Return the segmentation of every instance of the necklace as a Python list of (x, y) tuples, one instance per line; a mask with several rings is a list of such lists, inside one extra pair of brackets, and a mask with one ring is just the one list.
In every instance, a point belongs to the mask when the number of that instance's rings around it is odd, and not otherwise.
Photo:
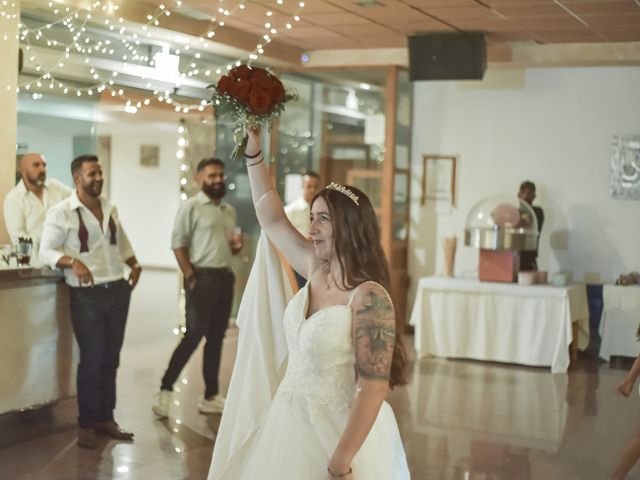
[(323, 268), (329, 268), (329, 270), (327, 273), (327, 280), (325, 286), (325, 290), (329, 290), (331, 287), (331, 283), (333, 279), (332, 279), (331, 275), (329, 262), (326, 262), (323, 266)]
[(332, 285), (335, 285), (337, 288), (337, 283), (335, 279), (332, 277), (330, 269), (327, 273), (327, 280), (325, 286), (325, 290), (327, 290), (327, 291), (331, 289)]

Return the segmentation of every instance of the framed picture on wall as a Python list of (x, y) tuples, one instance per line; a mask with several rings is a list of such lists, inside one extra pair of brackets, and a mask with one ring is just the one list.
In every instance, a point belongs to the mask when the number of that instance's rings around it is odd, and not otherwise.
[(423, 155), (423, 167), (422, 188), (421, 205), (425, 204), (427, 200), (433, 200), (447, 203), (453, 207), (456, 207), (456, 171), (457, 157), (444, 155)]
[(160, 147), (157, 145), (140, 145), (140, 165), (148, 167), (158, 167), (159, 163), (159, 159)]
[(640, 135), (631, 135), (627, 136), (613, 136), (613, 151), (610, 164), (610, 193), (612, 198), (622, 200), (640, 200)]

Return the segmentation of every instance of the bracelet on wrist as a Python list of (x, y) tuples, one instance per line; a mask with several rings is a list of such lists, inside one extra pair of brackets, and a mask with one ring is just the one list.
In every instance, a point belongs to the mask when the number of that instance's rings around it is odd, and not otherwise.
[(142, 270), (142, 268), (139, 263), (138, 264), (137, 262), (132, 265), (129, 267), (133, 270)]
[(71, 259), (69, 263), (70, 268), (73, 268), (73, 265), (76, 260), (76, 258), (74, 257), (70, 257)]
[(350, 474), (352, 473), (352, 469), (350, 466), (348, 471), (340, 474), (337, 474), (331, 471), (332, 470), (328, 467), (327, 466), (327, 470), (330, 475), (335, 478), (338, 478), (345, 477)]
[(260, 163), (264, 160), (264, 157), (261, 157), (259, 160), (251, 163), (247, 162), (244, 164), (248, 167), (254, 166), (259, 164)]
[(260, 155), (262, 154), (262, 150), (259, 150), (256, 154), (252, 155), (249, 155), (245, 153), (244, 156), (245, 158), (252, 159), (256, 158)]

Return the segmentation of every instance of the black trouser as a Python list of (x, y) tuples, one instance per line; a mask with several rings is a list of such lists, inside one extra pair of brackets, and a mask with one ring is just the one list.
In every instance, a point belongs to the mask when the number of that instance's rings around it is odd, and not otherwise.
[(530, 251), (520, 251), (520, 266), (519, 271), (537, 271), (538, 269), (537, 264), (538, 250), (532, 250)]
[(162, 380), (161, 389), (166, 390), (171, 390), (180, 373), (199, 344), (202, 338), (206, 338), (203, 356), (203, 375), (205, 383), (205, 397), (209, 397), (217, 394), (219, 390), (218, 377), (222, 346), (231, 311), (234, 287), (234, 274), (230, 269), (224, 268), (219, 269), (199, 268), (196, 271), (196, 285), (192, 291), (185, 284), (186, 306), (186, 331), (182, 339), (174, 351)]
[(131, 287), (124, 279), (91, 287), (70, 288), (71, 319), (80, 354), (80, 360), (77, 373), (77, 394), (79, 409), (78, 423), (82, 427), (90, 427), (97, 421), (112, 421), (116, 402), (116, 372), (119, 365), (119, 355), (123, 341), (131, 294)]

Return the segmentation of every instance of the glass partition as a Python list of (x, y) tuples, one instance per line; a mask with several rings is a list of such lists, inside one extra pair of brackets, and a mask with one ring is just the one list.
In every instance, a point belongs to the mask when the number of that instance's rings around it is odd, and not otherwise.
[(283, 78), (284, 83), (298, 94), (298, 100), (288, 104), (279, 121), (273, 161), (274, 159), (276, 170), (277, 188), (283, 200), (291, 196), (286, 193), (286, 176), (293, 174), (303, 174), (309, 171), (316, 171), (318, 166), (313, 154), (318, 136), (322, 133), (314, 131), (314, 117), (313, 112), (315, 100), (315, 84), (313, 80), (286, 75)]
[(320, 109), (322, 113), (323, 136), (321, 144), (322, 171), (327, 182), (333, 181), (342, 184), (351, 184), (361, 189), (371, 200), (377, 214), (380, 215), (382, 190), (381, 183), (382, 164), (384, 160), (384, 99), (382, 86), (362, 83), (358, 86), (335, 84), (327, 84), (323, 86)]
[(393, 221), (392, 234), (394, 240), (406, 241), (408, 233), (410, 180), (411, 118), (412, 90), (408, 72), (404, 70), (398, 70), (397, 75), (395, 141), (395, 167), (393, 199)]
[(93, 140), (94, 136), (94, 119), (97, 103), (93, 101), (70, 99), (48, 95), (34, 100), (33, 95), (19, 94), (18, 99), (17, 140), (17, 152), (18, 156), (28, 152), (40, 152), (45, 156), (47, 163), (47, 173), (50, 178), (55, 178), (68, 185), (73, 186), (70, 171), (70, 163), (74, 157), (83, 153), (95, 153), (96, 146)]

